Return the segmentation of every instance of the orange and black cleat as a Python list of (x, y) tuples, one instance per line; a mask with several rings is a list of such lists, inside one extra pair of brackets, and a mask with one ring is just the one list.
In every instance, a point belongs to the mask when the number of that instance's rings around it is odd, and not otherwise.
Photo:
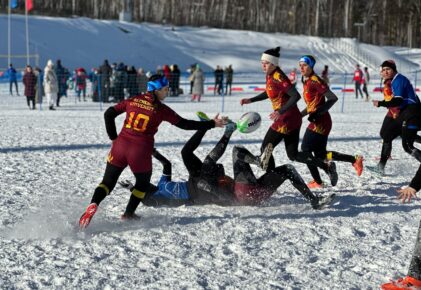
[(361, 175), (363, 171), (363, 163), (364, 159), (363, 156), (359, 155), (356, 155), (355, 160), (356, 161), (352, 164), (356, 171), (357, 175), (357, 176), (361, 176)]
[(306, 185), (311, 189), (324, 188), (325, 186), (323, 182), (321, 183), (319, 183), (314, 180), (310, 182)]
[(381, 289), (384, 290), (410, 290), (421, 289), (421, 280), (418, 280), (410, 276), (406, 276), (405, 278), (399, 278), (398, 280), (394, 281), (392, 280), (388, 283), (381, 285)]

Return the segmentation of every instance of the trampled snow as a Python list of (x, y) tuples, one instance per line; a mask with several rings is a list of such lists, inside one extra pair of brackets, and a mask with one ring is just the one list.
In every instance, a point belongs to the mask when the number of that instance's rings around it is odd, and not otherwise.
[[(105, 131), (103, 115), (97, 103), (75, 102), (73, 93), (62, 101), (62, 106), (56, 111), (29, 111), (23, 97), (8, 97), (6, 85), (0, 87), (2, 101), (0, 119), (1, 136), (0, 143), (0, 217), (1, 223), (0, 246), (0, 288), (9, 289), (264, 289), (375, 289), (390, 278), (405, 275), (408, 268), (421, 211), (419, 200), (404, 205), (397, 200), (396, 189), (408, 184), (418, 167), (418, 162), (402, 150), (399, 139), (395, 141), (391, 159), (386, 168), (387, 175), (383, 178), (366, 170), (358, 178), (351, 164), (338, 163), (339, 183), (334, 187), (328, 186), (317, 193), (337, 193), (337, 199), (331, 207), (316, 212), (287, 180), (271, 199), (259, 206), (225, 207), (213, 205), (151, 208), (140, 206), (136, 212), (142, 216), (140, 221), (124, 222), (119, 219), (125, 208), (130, 192), (118, 186), (101, 205), (91, 224), (85, 232), (78, 232), (77, 222), (90, 200), (96, 186), (101, 181), (110, 144)], [(348, 94), (346, 100), (361, 109), (341, 114), (337, 109), (332, 115), (333, 127), (328, 148), (344, 153), (365, 155), (365, 165), (375, 165), (381, 149), (379, 133), (385, 110), (372, 108), (367, 103)], [(236, 121), (244, 111), (258, 110), (264, 119), (260, 129), (249, 135), (236, 132), (221, 161), (229, 175), (233, 175), (231, 155), (233, 145), (241, 144), (257, 154), (263, 137), (270, 124), (268, 117), (269, 107), (261, 106), (238, 107), (239, 99), (253, 95), (237, 93), (227, 99), (229, 116)], [(193, 132), (184, 131), (163, 123), (156, 136), (156, 147), (173, 162), (174, 180), (187, 179), (187, 172), (180, 158), (180, 149)], [(201, 110), (213, 115), (218, 111), (220, 98), (205, 96), (202, 103), (191, 104), (186, 97), (168, 98), (166, 103), (186, 118), (195, 118), (195, 110)], [(223, 129), (213, 129), (206, 134), (203, 144), (196, 152), (203, 159), (223, 133)], [(289, 163), (282, 142), (274, 151), (277, 164)], [(292, 162), (307, 182), (311, 177), (305, 165)], [(212, 34), (207, 34), (196, 45), (218, 52), (206, 39)], [(153, 183), (158, 181), (162, 167), (154, 161)], [(303, 51), (291, 49), (293, 56), (285, 60), (293, 64)], [(80, 59), (66, 53), (62, 58), (69, 64)], [(134, 179), (127, 168), (120, 179)], [(162, 28), (151, 26), (151, 34), (159, 35)], [(123, 117), (116, 119), (117, 127), (121, 128)], [(77, 20), (61, 21), (69, 26)], [(259, 38), (257, 34), (249, 32), (250, 38)], [(373, 93), (371, 97), (380, 99), (382, 95)], [(259, 169), (254, 168), (257, 175), (263, 174)], [(188, 65), (193, 59), (183, 58)], [(261, 53), (263, 45), (254, 52)], [(305, 119), (301, 134), (307, 124)]]

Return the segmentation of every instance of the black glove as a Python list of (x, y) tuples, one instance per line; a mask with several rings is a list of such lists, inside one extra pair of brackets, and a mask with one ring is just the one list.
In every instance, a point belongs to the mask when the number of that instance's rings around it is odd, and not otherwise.
[(315, 122), (319, 117), (320, 119), (321, 114), (316, 112), (309, 114), (308, 121), (313, 122)]
[(126, 188), (130, 190), (130, 192), (133, 188), (134, 186), (129, 180), (126, 180), (122, 181), (117, 182), (124, 188)]

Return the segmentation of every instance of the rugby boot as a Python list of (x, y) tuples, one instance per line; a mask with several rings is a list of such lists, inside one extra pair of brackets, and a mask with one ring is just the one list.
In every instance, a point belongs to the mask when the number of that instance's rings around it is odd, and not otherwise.
[(84, 229), (89, 225), (91, 220), (96, 212), (98, 207), (96, 203), (90, 203), (85, 212), (81, 217), (79, 221), (79, 225), (80, 229)]
[(392, 280), (388, 283), (381, 285), (381, 289), (384, 290), (402, 290), (400, 289), (409, 290), (421, 289), (421, 281), (409, 276), (404, 277), (406, 278), (399, 278), (398, 280), (394, 281)]
[(319, 183), (317, 181), (313, 180), (307, 184), (308, 188), (313, 189), (324, 188), (325, 186), (325, 184), (323, 182)]
[(356, 171), (357, 175), (357, 176), (361, 176), (361, 175), (363, 171), (363, 156), (359, 155), (356, 155), (356, 159), (354, 163), (352, 164)]

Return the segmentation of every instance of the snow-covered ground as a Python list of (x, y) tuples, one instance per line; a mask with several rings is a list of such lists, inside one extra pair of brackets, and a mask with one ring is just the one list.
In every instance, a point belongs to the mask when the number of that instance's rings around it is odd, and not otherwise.
[[(74, 103), (72, 99), (64, 99), (58, 111), (29, 111), (25, 106), (1, 106), (0, 177), (1, 264), (0, 280), (2, 289), (166, 289), (375, 289), (389, 278), (404, 274), (408, 266), (421, 212), (419, 201), (403, 205), (396, 200), (396, 189), (407, 184), (417, 169), (418, 163), (404, 152), (396, 140), (392, 160), (387, 164), (387, 177), (380, 177), (365, 170), (359, 179), (350, 164), (338, 164), (339, 182), (336, 187), (328, 187), (320, 192), (337, 194), (337, 200), (331, 207), (321, 211), (314, 211), (289, 182), (285, 183), (268, 202), (260, 206), (231, 207), (209, 206), (184, 206), (176, 208), (138, 208), (142, 220), (135, 222), (122, 222), (119, 218), (124, 209), (130, 192), (119, 187), (104, 201), (86, 232), (78, 233), (77, 221), (89, 202), (95, 187), (101, 180), (110, 143), (105, 132), (103, 117), (95, 103)], [(368, 165), (375, 164), (381, 148), (378, 133), (385, 111), (381, 109), (372, 113), (333, 114), (334, 125), (328, 148), (352, 154), (363, 154)], [(187, 174), (180, 158), (180, 149), (192, 133), (175, 128), (163, 123), (156, 137), (157, 147), (173, 161), (175, 179), (187, 178)], [(253, 152), (258, 152), (260, 143), (270, 123), (266, 112), (261, 112), (265, 120), (258, 131), (250, 135), (235, 133), (232, 138), (232, 144), (243, 144)], [(204, 157), (222, 133), (223, 129), (214, 129), (205, 136), (204, 145), (198, 149), (198, 156)], [(176, 102), (169, 98), (168, 104), (186, 118), (194, 118), (194, 113), (182, 102)], [(232, 175), (231, 144), (221, 160), (228, 174)], [(289, 163), (282, 144), (275, 151), (277, 164)], [(306, 181), (310, 180), (309, 172), (303, 164), (294, 163)], [(162, 166), (154, 163), (153, 182), (158, 181)], [(241, 113), (231, 112), (229, 116), (236, 120)], [(127, 169), (121, 178), (133, 178)], [(200, 108), (206, 111), (209, 101), (205, 101)], [(119, 117), (117, 121), (119, 128), (123, 119)]]
[[(419, 201), (402, 205), (396, 198), (396, 189), (408, 184), (419, 164), (402, 150), (400, 140), (396, 140), (386, 176), (380, 177), (365, 170), (359, 178), (350, 164), (337, 164), (340, 179), (337, 186), (323, 189), (319, 193), (337, 193), (337, 201), (329, 208), (315, 212), (287, 181), (270, 200), (261, 206), (223, 207), (213, 205), (153, 208), (139, 207), (140, 221), (124, 222), (119, 219), (129, 198), (129, 192), (117, 186), (113, 192), (101, 205), (89, 228), (83, 233), (78, 231), (77, 224), (103, 174), (110, 143), (105, 132), (103, 114), (98, 103), (75, 102), (74, 93), (63, 99), (57, 111), (29, 111), (23, 97), (8, 97), (8, 83), (0, 86), (0, 267), (0, 288), (9, 289), (375, 289), (390, 278), (405, 275), (408, 266), (421, 212)], [(262, 51), (279, 44), (283, 47), (281, 62), (285, 68), (294, 68), (300, 55), (313, 52), (319, 60), (317, 70), (326, 63), (339, 72), (341, 59), (351, 73), (353, 69), (353, 58), (327, 45), (329, 41), (320, 38), (204, 28), (175, 28), (146, 24), (139, 25), (98, 20), (30, 17), (31, 47), (39, 52), (43, 63), (49, 58), (61, 58), (66, 66), (96, 66), (106, 58), (152, 69), (158, 64), (177, 63), (186, 68), (193, 62), (202, 62), (207, 70), (215, 66), (232, 64), (237, 71), (259, 73), (254, 82), (263, 82), (258, 60)], [(366, 165), (375, 165), (382, 145), (378, 134), (385, 112), (353, 97), (352, 93), (345, 95), (345, 113), (341, 113), (340, 102), (332, 109), (333, 127), (328, 147), (339, 152), (365, 155)], [(260, 112), (264, 120), (260, 129), (252, 134), (235, 133), (222, 160), (228, 174), (232, 175), (231, 151), (233, 144), (241, 144), (258, 154), (261, 141), (270, 123), (268, 117), (270, 106), (266, 101), (239, 108), (239, 99), (253, 94), (237, 92), (224, 100), (225, 113), (235, 121), (244, 112), (252, 110)], [(174, 179), (184, 179), (188, 176), (180, 157), (181, 147), (192, 134), (163, 123), (156, 136), (156, 145), (173, 163)], [(214, 114), (222, 109), (221, 98), (206, 95), (201, 103), (190, 104), (188, 96), (167, 99), (168, 104), (185, 118), (195, 118), (194, 112), (200, 110)], [(222, 134), (222, 128), (209, 131), (197, 153), (203, 159)], [(24, 32), (17, 23), (23, 23), (23, 17), (14, 16), (15, 42), (12, 47), (24, 47)], [(289, 163), (282, 143), (274, 150), (277, 164)], [(312, 178), (303, 164), (293, 163), (307, 182)], [(163, 168), (154, 162), (153, 182), (157, 181)], [(362, 46), (379, 55), (387, 55), (382, 47)], [(5, 35), (6, 17), (0, 15), (0, 35)], [(121, 179), (133, 178), (127, 169)], [(388, 48), (387, 54), (393, 54), (398, 48)], [(120, 129), (123, 118), (119, 117), (116, 124)], [(382, 98), (379, 94), (372, 93), (372, 98)], [(2, 40), (0, 50), (6, 51)], [(305, 120), (301, 134), (307, 124)]]

